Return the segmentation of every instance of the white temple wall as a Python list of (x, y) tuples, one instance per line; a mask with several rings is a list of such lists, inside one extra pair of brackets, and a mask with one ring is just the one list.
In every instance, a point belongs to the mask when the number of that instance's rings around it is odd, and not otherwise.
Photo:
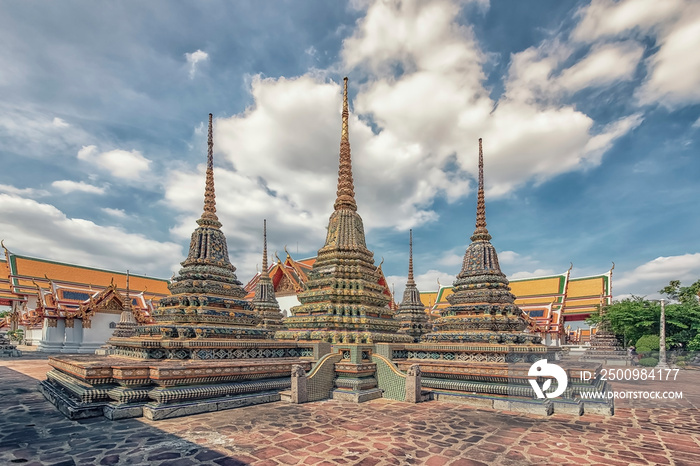
[(41, 339), (38, 345), (38, 351), (47, 352), (59, 352), (63, 346), (65, 335), (65, 321), (62, 319), (55, 319), (55, 326), (50, 326), (49, 323), (50, 319), (45, 318), (43, 322), (42, 333)]
[(44, 329), (38, 328), (40, 329), (32, 328), (28, 328), (25, 326), (19, 326), (24, 330), (25, 344), (31, 346), (35, 346), (39, 344), (41, 340), (42, 336), (42, 330)]
[(289, 317), (291, 314), (290, 309), (295, 306), (297, 306), (301, 304), (296, 295), (291, 295), (287, 296), (284, 296), (276, 298), (279, 304), (281, 310), (282, 310), (285, 317)]
[(63, 347), (60, 352), (67, 353), (72, 353), (77, 352), (82, 343), (83, 339), (83, 334), (82, 321), (79, 319), (73, 319), (73, 327), (65, 326), (65, 337)]
[(83, 337), (78, 352), (83, 353), (94, 353), (95, 350), (103, 345), (113, 334), (115, 328), (110, 328), (110, 323), (115, 323), (119, 322), (120, 315), (99, 312), (91, 317), (91, 327), (83, 330)]

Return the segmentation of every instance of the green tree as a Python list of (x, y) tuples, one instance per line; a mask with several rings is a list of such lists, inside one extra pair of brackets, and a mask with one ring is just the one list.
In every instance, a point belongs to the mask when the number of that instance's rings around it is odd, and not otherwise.
[[(673, 280), (659, 292), (673, 302), (665, 307), (666, 323), (666, 341), (669, 348), (680, 347), (690, 349), (700, 349), (700, 302), (697, 297), (700, 290), (700, 280), (687, 287), (683, 287), (680, 281)], [(586, 321), (591, 324), (597, 324), (602, 321), (608, 321), (611, 329), (626, 345), (635, 342), (645, 335), (659, 335), (660, 329), (660, 303), (656, 301), (651, 301), (643, 297), (633, 296), (606, 307), (601, 315), (594, 315)]]
[(660, 305), (643, 297), (633, 296), (605, 307), (603, 313), (592, 316), (586, 321), (591, 324), (597, 324), (603, 321), (607, 321), (612, 331), (626, 344), (635, 342), (644, 335), (659, 334)]
[(659, 292), (677, 303), (669, 304), (666, 308), (667, 341), (670, 345), (679, 346), (686, 348), (690, 348), (691, 342), (699, 340), (698, 335), (700, 332), (700, 302), (698, 296), (700, 289), (700, 280), (687, 287), (681, 286), (681, 281), (673, 280)]

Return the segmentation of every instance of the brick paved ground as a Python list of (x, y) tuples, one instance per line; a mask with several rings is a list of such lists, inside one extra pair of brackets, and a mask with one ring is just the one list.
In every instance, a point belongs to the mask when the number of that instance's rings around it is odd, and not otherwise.
[(43, 379), (48, 367), (43, 359), (0, 359), (0, 464), (51, 465), (105, 465), (150, 464), (158, 466), (193, 465), (357, 464), (368, 465), (408, 464), (447, 465), (603, 464), (608, 465), (649, 464), (700, 465), (700, 372), (681, 372), (673, 385), (662, 387), (649, 383), (641, 389), (639, 384), (615, 384), (615, 390), (683, 390), (685, 399), (654, 404), (648, 401), (624, 400), (618, 403), (615, 417), (555, 415), (545, 418), (478, 410), (454, 404), (432, 402), (415, 405), (386, 400), (377, 400), (359, 405), (334, 401), (297, 405), (277, 403), (163, 421), (127, 420), (112, 422), (103, 418), (75, 421), (65, 419), (36, 391), (36, 380)]

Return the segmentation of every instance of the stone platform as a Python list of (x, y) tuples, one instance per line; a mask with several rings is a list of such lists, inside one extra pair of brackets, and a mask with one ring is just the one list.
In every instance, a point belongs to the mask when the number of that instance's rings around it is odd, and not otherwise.
[(290, 358), (203, 360), (164, 360), (138, 359), (116, 356), (70, 355), (72, 356), (49, 357), (48, 363), (53, 369), (47, 373), (47, 380), (40, 382), (40, 390), (63, 414), (72, 419), (79, 419), (104, 415), (110, 419), (119, 419), (144, 416), (152, 420), (156, 420), (276, 401), (280, 400), (279, 391), (290, 387), (291, 366), (298, 365), (307, 370), (311, 370), (312, 358)]
[[(684, 392), (683, 400), (666, 400), (663, 405), (652, 405), (642, 400), (620, 400), (614, 417), (595, 416), (581, 417), (557, 413), (548, 417), (475, 409), (465, 405), (435, 402), (414, 404), (382, 399), (360, 404), (330, 400), (325, 402), (289, 405), (277, 402), (154, 422), (144, 418), (112, 422), (102, 417), (79, 420), (66, 419), (34, 388), (50, 368), (44, 359), (0, 359), (0, 464), (22, 464), (26, 466), (69, 465), (147, 464), (155, 466), (224, 466), (293, 464), (375, 466), (417, 464), (457, 466), (497, 464), (507, 466), (540, 464), (587, 465), (669, 464), (688, 466), (700, 464), (700, 371), (680, 371), (677, 384), (667, 388)], [(648, 381), (643, 386), (617, 382), (616, 390), (658, 389), (658, 381)]]
[[(405, 372), (413, 365), (418, 365), (422, 374), (422, 387), (431, 392), (431, 399), (466, 404), (476, 407), (545, 415), (556, 413), (614, 415), (614, 400), (582, 399), (581, 392), (606, 393), (612, 386), (601, 378), (602, 364), (594, 362), (562, 361), (559, 349), (540, 345), (529, 346), (476, 344), (442, 344), (422, 343), (417, 344), (395, 345), (385, 344), (376, 346), (377, 353), (389, 357), (399, 370)], [(551, 363), (557, 364), (566, 372), (568, 383), (567, 389), (561, 396), (554, 399), (537, 399), (529, 382), (530, 377), (528, 373), (533, 363), (541, 359), (546, 359)]]

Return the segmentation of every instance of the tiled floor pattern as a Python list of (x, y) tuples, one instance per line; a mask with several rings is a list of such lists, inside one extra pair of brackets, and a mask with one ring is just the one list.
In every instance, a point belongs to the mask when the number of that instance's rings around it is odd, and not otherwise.
[[(480, 410), (454, 404), (431, 402), (415, 405), (381, 399), (358, 405), (344, 402), (328, 401), (299, 405), (276, 403), (155, 422), (142, 419), (111, 422), (103, 418), (75, 421), (66, 420), (36, 389), (36, 381), (42, 379), (48, 368), (44, 359), (0, 359), (0, 465), (126, 465), (151, 464), (155, 466), (312, 464), (383, 465), (424, 464), (433, 466), (454, 465), (598, 464), (603, 465), (654, 464), (700, 465), (700, 372), (684, 371), (670, 390), (684, 390), (684, 400), (659, 403), (634, 400), (619, 400), (614, 417), (554, 415), (546, 418)], [(657, 384), (642, 388), (637, 384), (618, 384), (616, 390), (658, 390)]]

